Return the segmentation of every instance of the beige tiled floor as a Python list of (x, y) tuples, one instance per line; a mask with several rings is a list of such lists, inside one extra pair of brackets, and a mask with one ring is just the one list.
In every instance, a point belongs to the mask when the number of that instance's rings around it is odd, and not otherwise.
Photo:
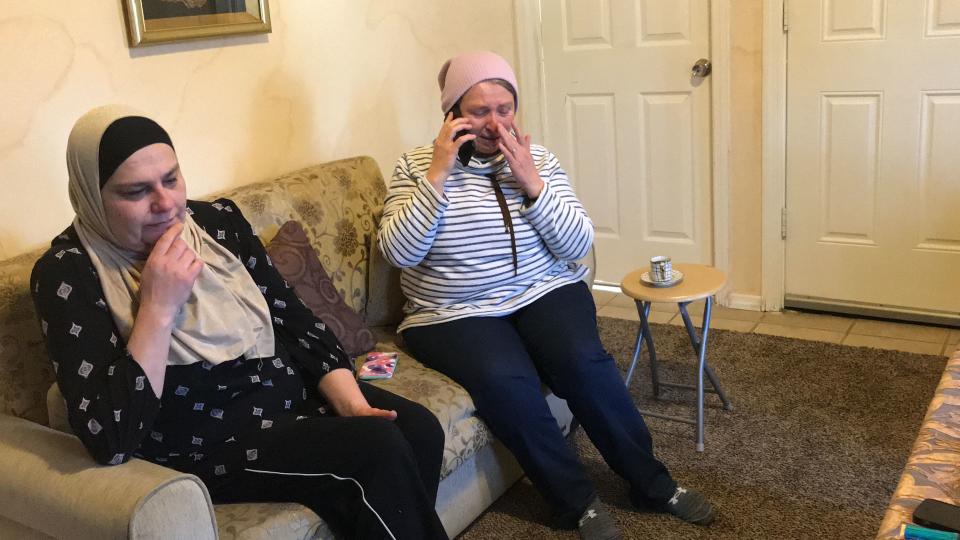
[[(858, 346), (897, 350), (915, 353), (949, 355), (960, 346), (960, 329), (955, 329), (917, 324), (861, 319), (854, 317), (824, 315), (787, 311), (782, 313), (747, 311), (715, 306), (712, 312), (711, 328), (789, 337)], [(625, 295), (606, 291), (593, 291), (598, 311), (597, 315), (639, 321), (634, 301)], [(678, 325), (684, 325), (676, 304), (653, 304), (650, 317), (651, 322)], [(703, 302), (696, 302), (688, 307), (688, 312), (699, 328), (703, 310)]]

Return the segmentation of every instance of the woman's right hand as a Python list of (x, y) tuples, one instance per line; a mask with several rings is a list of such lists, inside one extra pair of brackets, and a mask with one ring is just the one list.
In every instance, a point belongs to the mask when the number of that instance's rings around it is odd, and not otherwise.
[(146, 262), (142, 273), (140, 293), (141, 309), (151, 310), (153, 315), (160, 318), (164, 323), (172, 324), (181, 306), (186, 302), (201, 271), (204, 263), (180, 236), (184, 226), (182, 223), (176, 223), (165, 231), (155, 244)]
[(455, 118), (451, 112), (447, 114), (446, 118), (434, 143), (434, 150), (431, 165), (427, 173), (427, 180), (431, 183), (438, 193), (443, 193), (443, 187), (446, 180), (452, 172), (459, 150), (463, 144), (476, 139), (476, 135), (467, 133), (459, 137), (455, 136), (461, 131), (468, 130), (472, 127), (470, 121), (464, 117)]

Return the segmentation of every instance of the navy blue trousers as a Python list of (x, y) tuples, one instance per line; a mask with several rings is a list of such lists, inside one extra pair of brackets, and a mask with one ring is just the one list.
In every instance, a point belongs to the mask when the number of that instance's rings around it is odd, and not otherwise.
[[(236, 441), (222, 443), (209, 458), (242, 465), (232, 472), (218, 476), (206, 467), (195, 471), (206, 484), (215, 503), (261, 502), (299, 502), (325, 519), (338, 537), (365, 540), (444, 540), (448, 538), (435, 509), (445, 435), (436, 416), (423, 406), (361, 381), (360, 390), (373, 407), (396, 410), (398, 415), (395, 421), (374, 417), (310, 417), (278, 423), (269, 429), (256, 429), (238, 435)], [(259, 450), (254, 460), (243, 454), (249, 443)]]
[(561, 525), (572, 527), (595, 495), (595, 488), (552, 415), (541, 391), (541, 381), (567, 402), (575, 416), (611, 468), (629, 483), (632, 502), (659, 510), (677, 487), (664, 465), (654, 457), (649, 429), (635, 407), (612, 357), (603, 349), (597, 330), (596, 309), (588, 287), (581, 281), (555, 290), (514, 313), (504, 317), (471, 317), (444, 323), (406, 329), (402, 334), (413, 355), (424, 364), (443, 373), (462, 385), (474, 400), (478, 414), (517, 459), (535, 486), (551, 505)]

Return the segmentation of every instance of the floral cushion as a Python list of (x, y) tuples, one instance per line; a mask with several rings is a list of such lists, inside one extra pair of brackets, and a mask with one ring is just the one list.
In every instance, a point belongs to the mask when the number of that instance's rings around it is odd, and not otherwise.
[(293, 503), (244, 503), (240, 504), (217, 504), (214, 508), (220, 540), (299, 540), (330, 539), (334, 538), (329, 526), (312, 511), (301, 505)]
[(319, 260), (302, 227), (297, 221), (291, 220), (284, 224), (267, 246), (267, 251), (276, 269), (293, 288), (300, 299), (314, 314), (324, 322), (337, 337), (351, 358), (370, 351), (374, 344), (373, 335), (356, 312), (349, 306), (345, 304)]
[(376, 161), (368, 157), (357, 157), (317, 165), (287, 174), (273, 180), (244, 186), (212, 195), (206, 198), (225, 197), (233, 200), (252, 224), (255, 232), (266, 241), (288, 220), (297, 220), (303, 227), (323, 266), (346, 303), (363, 315), (362, 310), (367, 302), (368, 252), (377, 229), (376, 220), (381, 213), (386, 192), (386, 186)]
[(375, 385), (423, 405), (436, 415), (446, 435), (443, 459), (441, 467), (441, 479), (445, 478), (465, 461), (469, 459), (493, 438), (487, 426), (476, 417), (474, 403), (465, 389), (444, 375), (426, 367), (391, 342), (382, 341), (377, 344), (377, 351), (396, 351), (399, 355), (396, 372), (392, 379), (369, 381)]
[(368, 270), (367, 300), (363, 310), (365, 323), (370, 327), (395, 327), (399, 325), (404, 316), (403, 308), (405, 300), (400, 284), (401, 276), (401, 270), (389, 264), (380, 252), (376, 235), (372, 235)]
[(16, 416), (42, 424), (47, 424), (46, 392), (54, 380), (54, 376), (29, 290), (29, 278), (33, 265), (45, 249), (41, 249), (15, 257), (0, 263), (0, 413)]

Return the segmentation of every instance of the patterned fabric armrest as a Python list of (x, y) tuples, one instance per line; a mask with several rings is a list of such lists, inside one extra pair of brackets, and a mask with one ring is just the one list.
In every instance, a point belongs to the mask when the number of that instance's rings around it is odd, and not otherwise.
[(948, 361), (922, 424), (903, 473), (891, 500), (878, 532), (877, 539), (900, 539), (899, 530), (901, 523), (912, 522), (912, 512), (923, 499), (930, 498), (954, 504), (960, 504), (960, 426), (956, 421), (960, 408), (960, 349), (956, 349)]
[(108, 467), (98, 466), (76, 438), (29, 421), (0, 414), (0, 516), (51, 537), (82, 539), (135, 538), (181, 538), (216, 539), (217, 531), (212, 505), (207, 490), (198, 478), (137, 459), (122, 465)]

